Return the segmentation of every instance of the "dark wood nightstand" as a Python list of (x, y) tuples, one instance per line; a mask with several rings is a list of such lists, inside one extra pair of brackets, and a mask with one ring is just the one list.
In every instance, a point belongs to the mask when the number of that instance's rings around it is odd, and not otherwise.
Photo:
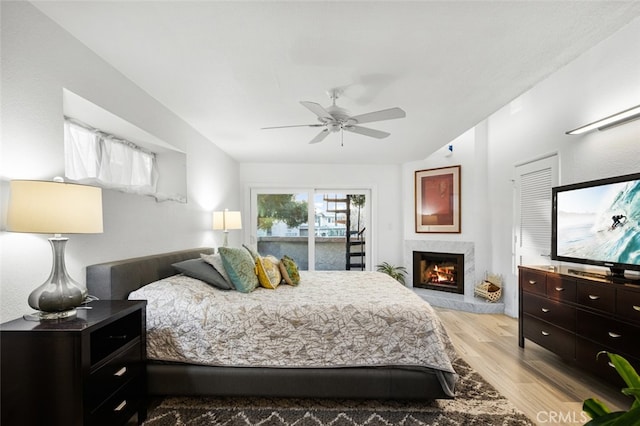
[(88, 309), (78, 309), (77, 318), (36, 322), (18, 319), (0, 325), (1, 425), (123, 425), (136, 415), (139, 424), (146, 418), (146, 301), (100, 300), (87, 304)]

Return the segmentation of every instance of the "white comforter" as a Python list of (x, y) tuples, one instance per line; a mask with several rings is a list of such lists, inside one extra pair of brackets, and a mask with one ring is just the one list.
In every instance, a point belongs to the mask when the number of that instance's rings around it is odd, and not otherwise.
[(201, 281), (179, 275), (150, 284), (130, 294), (129, 299), (147, 299), (147, 354), (149, 359), (222, 366), (283, 367), (422, 366), (453, 373), (452, 362), (455, 352), (437, 316), (429, 305), (413, 292), (386, 275), (376, 272), (332, 271), (301, 272), (301, 283), (297, 287), (281, 285), (275, 290), (260, 288), (248, 294), (232, 291), (219, 290)]

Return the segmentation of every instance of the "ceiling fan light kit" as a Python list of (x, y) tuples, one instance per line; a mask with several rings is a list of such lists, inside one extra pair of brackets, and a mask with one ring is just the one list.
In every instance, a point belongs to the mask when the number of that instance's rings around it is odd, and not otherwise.
[(339, 96), (339, 90), (334, 90), (329, 93), (332, 100), (332, 105), (326, 108), (317, 103), (308, 101), (301, 101), (300, 103), (316, 115), (320, 124), (312, 124), (266, 127), (262, 129), (273, 129), (295, 127), (324, 127), (309, 143), (314, 144), (322, 141), (331, 133), (347, 131), (379, 139), (387, 138), (391, 133), (365, 127), (359, 126), (359, 124), (386, 120), (397, 119), (406, 117), (405, 111), (397, 107), (376, 111), (355, 116), (351, 116), (347, 110), (336, 105), (336, 101)]

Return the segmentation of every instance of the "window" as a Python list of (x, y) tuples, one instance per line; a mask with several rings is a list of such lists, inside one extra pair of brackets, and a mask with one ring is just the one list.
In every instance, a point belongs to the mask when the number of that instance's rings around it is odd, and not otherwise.
[(348, 270), (352, 269), (371, 270), (370, 262), (365, 262), (365, 258), (371, 259), (370, 244), (365, 244), (365, 235), (371, 235), (370, 218), (370, 189), (321, 189), (317, 188), (283, 189), (251, 188), (251, 218), (250, 243), (256, 245), (259, 253), (263, 255), (272, 255), (280, 259), (284, 254), (293, 258), (301, 270)]
[(128, 192), (151, 195), (155, 195), (158, 176), (155, 154), (140, 147), (129, 141), (91, 127), (71, 118), (65, 118), (64, 126), (65, 130), (65, 174), (67, 178), (78, 182), (95, 184), (102, 187), (116, 189)]

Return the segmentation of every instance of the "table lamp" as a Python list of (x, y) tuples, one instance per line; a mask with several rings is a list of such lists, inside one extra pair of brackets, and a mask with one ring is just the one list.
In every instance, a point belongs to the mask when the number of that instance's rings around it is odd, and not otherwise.
[(223, 211), (218, 211), (213, 213), (213, 230), (223, 230), (224, 234), (224, 241), (223, 246), (227, 248), (228, 242), (228, 231), (231, 230), (242, 229), (241, 220), (241, 211), (229, 211), (227, 208)]
[(7, 230), (15, 232), (55, 234), (49, 239), (53, 253), (53, 262), (51, 272), (48, 279), (31, 293), (27, 303), (38, 312), (31, 315), (24, 315), (27, 320), (44, 320), (66, 318), (75, 316), (77, 306), (81, 305), (88, 294), (86, 287), (72, 279), (66, 271), (64, 252), (68, 239), (60, 234), (77, 233), (103, 233), (102, 208), (102, 193), (100, 188), (57, 181), (44, 181), (14, 180), (10, 183), (10, 197), (7, 218)]

